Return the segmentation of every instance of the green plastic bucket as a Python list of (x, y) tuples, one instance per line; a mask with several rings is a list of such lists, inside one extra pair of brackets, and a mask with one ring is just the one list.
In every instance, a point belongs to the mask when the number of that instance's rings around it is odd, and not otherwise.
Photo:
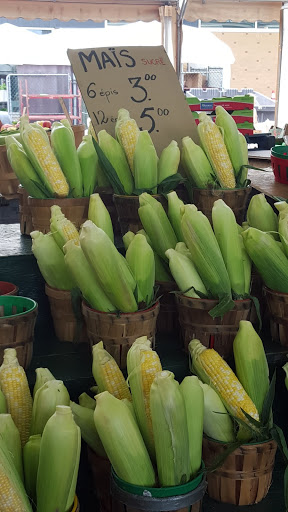
[(161, 488), (144, 487), (130, 484), (119, 478), (112, 469), (111, 484), (111, 492), (114, 499), (124, 504), (127, 508), (154, 512), (179, 510), (197, 504), (202, 500), (206, 490), (206, 485), (205, 475), (201, 474), (193, 480), (183, 485)]
[(26, 313), (31, 312), (37, 308), (37, 303), (32, 299), (20, 296), (9, 296), (5, 295), (0, 297), (0, 318), (9, 318), (13, 317), (28, 314)]

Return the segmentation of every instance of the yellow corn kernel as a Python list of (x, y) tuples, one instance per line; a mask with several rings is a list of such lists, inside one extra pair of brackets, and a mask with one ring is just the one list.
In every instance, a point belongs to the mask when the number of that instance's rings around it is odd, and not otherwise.
[(126, 398), (132, 400), (130, 392), (127, 384), (121, 371), (113, 357), (104, 349), (102, 341), (93, 346), (93, 359), (92, 372), (98, 387), (98, 392), (108, 391), (111, 394), (120, 400)]
[(129, 112), (125, 109), (119, 109), (117, 121), (115, 129), (116, 136), (118, 141), (121, 145), (125, 152), (128, 163), (131, 170), (132, 174), (134, 174), (134, 154), (137, 141), (139, 133), (139, 129), (135, 120), (130, 118)]

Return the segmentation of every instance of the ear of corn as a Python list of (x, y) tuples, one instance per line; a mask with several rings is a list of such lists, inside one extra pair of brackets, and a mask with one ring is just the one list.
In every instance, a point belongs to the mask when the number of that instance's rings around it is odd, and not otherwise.
[(180, 150), (176, 141), (172, 140), (170, 144), (162, 150), (160, 157), (158, 161), (158, 182), (159, 184), (165, 179), (177, 173), (180, 161)]
[(238, 129), (235, 121), (231, 115), (221, 106), (216, 106), (215, 110), (216, 116), (215, 122), (217, 126), (221, 128), (223, 133), (224, 142), (229, 156), (236, 176), (237, 177), (243, 164), (247, 164), (245, 160), (243, 160), (243, 156), (240, 142)]
[(239, 324), (239, 329), (233, 343), (233, 350), (237, 376), (242, 385), (249, 396), (254, 403), (260, 415), (261, 414), (264, 401), (269, 389), (269, 369), (263, 345), (261, 339), (254, 329), (250, 321), (241, 320)]
[[(133, 179), (126, 157), (125, 153), (123, 149), (117, 140), (116, 140), (109, 134), (105, 130), (101, 130), (98, 134), (98, 138), (100, 147), (109, 161), (113, 167), (119, 178), (127, 195), (131, 195), (133, 191)], [(99, 182), (97, 183), (101, 186)]]
[(115, 134), (118, 141), (122, 147), (125, 152), (128, 163), (131, 171), (134, 176), (134, 155), (137, 142), (140, 131), (135, 120), (130, 118), (129, 110), (122, 108), (118, 110), (117, 121), (115, 127)]
[(97, 183), (98, 172), (100, 164), (99, 161), (98, 156), (94, 147), (91, 135), (84, 135), (82, 141), (77, 149), (77, 153), (81, 169), (83, 185), (83, 196), (90, 196), (94, 191), (96, 187)]
[(245, 291), (245, 282), (244, 267), (237, 225), (235, 216), (232, 210), (222, 199), (218, 199), (214, 203), (212, 210), (213, 229), (227, 270), (231, 285), (232, 292), (239, 298), (243, 298)]
[[(248, 145), (245, 137), (242, 133), (238, 132), (238, 136), (239, 138), (241, 155), (242, 161), (242, 165), (248, 165), (249, 161), (248, 156)], [(243, 168), (241, 171), (241, 177), (242, 185), (247, 178), (248, 174), (248, 168)]]
[(247, 394), (243, 387), (229, 366), (214, 349), (206, 349), (199, 341), (194, 339), (189, 344), (189, 350), (192, 360), (192, 369), (204, 383), (210, 384), (219, 395), (227, 409), (234, 417), (238, 418), (247, 423), (249, 422), (243, 412), (243, 410), (256, 420), (259, 420), (259, 415), (255, 405)]
[(129, 231), (122, 237), (125, 250), (126, 252), (128, 248), (135, 235), (135, 233), (131, 231)]
[(245, 248), (243, 239), (240, 233), (239, 235), (240, 247), (243, 264), (244, 272), (244, 288), (245, 294), (250, 294), (251, 286), (251, 276), (252, 262)]
[(22, 481), (24, 481), (23, 469), (22, 458), (22, 450), (20, 436), (19, 431), (16, 426), (12, 418), (11, 414), (0, 414), (0, 436), (3, 440), (5, 444), (10, 455), (14, 465)]
[(64, 260), (64, 254), (55, 241), (51, 233), (45, 234), (38, 231), (34, 231), (30, 233), (32, 240), (32, 251), (37, 260), (40, 271), (47, 284), (55, 288), (67, 290), (71, 289), (75, 286), (72, 278), (69, 273)]
[(6, 414), (7, 412), (7, 406), (6, 399), (0, 387), (0, 414)]
[(20, 132), (23, 146), (28, 157), (44, 185), (52, 197), (67, 197), (69, 192), (69, 186), (58, 162), (51, 148), (49, 143), (43, 133), (31, 125), (30, 126), (28, 116), (22, 116), (20, 120)]
[(187, 177), (192, 183), (192, 185), (198, 188), (207, 188), (207, 186), (215, 181), (216, 177), (209, 161), (205, 153), (202, 148), (195, 143), (191, 138), (187, 136), (182, 139), (181, 159), (181, 163), (184, 168)]
[(154, 294), (155, 276), (155, 262), (153, 250), (147, 241), (145, 236), (141, 234), (136, 234), (129, 246), (126, 253), (126, 259), (131, 270), (137, 285), (138, 302), (145, 302), (148, 306), (151, 302)]
[(36, 488), (38, 467), (39, 463), (39, 459), (41, 440), (41, 435), (37, 434), (29, 437), (29, 439), (25, 445), (23, 449), (23, 462), (24, 466), (25, 486), (28, 495), (33, 503), (36, 503)]
[(78, 396), (79, 405), (90, 409), (94, 410), (96, 406), (96, 402), (94, 398), (91, 397), (86, 393), (85, 392)]
[(83, 187), (82, 174), (75, 144), (74, 134), (72, 139), (70, 130), (62, 124), (59, 126), (55, 126), (53, 122), (51, 133), (51, 145), (64, 174), (70, 186), (71, 192), (73, 197), (83, 197)]
[(26, 375), (24, 369), (20, 366), (17, 357), (16, 349), (9, 348), (4, 350), (4, 357), (2, 365), (0, 368), (0, 384), (6, 399), (8, 411), (11, 415), (14, 422), (19, 431), (22, 446), (26, 443), (29, 437), (32, 409), (32, 400)]
[(114, 244), (114, 236), (111, 218), (109, 213), (100, 196), (98, 193), (90, 195), (88, 214), (88, 219), (92, 221), (95, 225), (103, 230), (109, 237)]
[(73, 240), (75, 244), (80, 244), (79, 239), (79, 232), (71, 221), (66, 218), (62, 212), (61, 207), (57, 205), (52, 205), (51, 208), (50, 228), (52, 235), (60, 249), (63, 250), (63, 247), (68, 240)]
[(152, 194), (156, 194), (157, 190), (158, 176), (157, 172), (158, 160), (157, 153), (149, 133), (146, 130), (139, 133), (134, 154), (134, 170), (135, 188), (139, 190), (148, 190), (152, 192)]
[[(133, 293), (136, 286), (136, 284), (126, 263), (124, 258), (120, 254), (112, 242), (103, 230), (97, 227), (90, 221), (86, 221), (82, 227), (80, 237), (80, 243), (85, 255), (95, 272), (101, 286), (110, 301), (114, 304), (116, 308), (123, 312), (135, 312), (137, 309), (137, 304)], [(133, 289), (131, 277), (133, 281)]]
[(121, 371), (113, 357), (104, 349), (103, 343), (102, 341), (94, 345), (92, 350), (93, 356), (92, 372), (98, 387), (98, 392), (108, 391), (111, 394), (120, 400), (126, 398), (132, 400), (130, 392), (127, 384)]
[(97, 404), (94, 413), (94, 421), (101, 440), (108, 457), (118, 477), (132, 484), (151, 487), (155, 485), (155, 475), (154, 470), (142, 437), (140, 431), (130, 410), (121, 399), (119, 400), (106, 391), (95, 396)]
[(31, 163), (24, 150), (22, 145), (20, 145), (12, 135), (6, 138), (7, 157), (10, 164), (18, 179), (22, 186), (23, 186), (30, 196), (38, 198), (43, 198), (47, 197), (44, 194), (33, 182), (40, 182), (39, 177), (37, 173)]
[(3, 440), (0, 438), (0, 480), (1, 484), (0, 501), (0, 509), (4, 512), (33, 512), (27, 495), (22, 482), (14, 466)]
[(195, 477), (201, 466), (202, 452), (203, 427), (204, 415), (204, 398), (203, 391), (199, 382), (199, 379), (195, 376), (189, 376), (184, 378), (184, 379), (180, 385), (180, 390), (184, 400), (188, 430), (189, 440), (189, 453), (191, 470), (191, 478)]
[(268, 234), (254, 228), (249, 228), (242, 233), (242, 235), (246, 251), (260, 274), (266, 286), (276, 291), (288, 293), (288, 262), (286, 257), (275, 240)]
[(280, 211), (278, 218), (278, 230), (282, 246), (286, 257), (288, 257), (288, 209)]
[(33, 390), (33, 398), (34, 398), (37, 391), (40, 387), (41, 387), (47, 382), (51, 380), (55, 380), (55, 378), (48, 368), (37, 367), (35, 371), (36, 375), (36, 379), (35, 384)]
[(154, 438), (158, 474), (160, 485), (164, 487), (169, 486), (175, 486), (186, 483), (190, 478), (189, 436), (186, 417), (185, 404), (179, 387), (179, 383), (175, 380), (172, 372), (166, 371), (162, 371), (156, 375), (151, 386), (150, 399), (150, 405)]
[(173, 191), (167, 194), (168, 204), (168, 216), (177, 238), (179, 242), (183, 242), (184, 240), (181, 225), (182, 214), (181, 213), (181, 208), (185, 206), (182, 200), (178, 198), (177, 193)]
[(69, 510), (72, 506), (76, 488), (75, 473), (77, 474), (79, 466), (81, 442), (81, 435), (80, 430), (73, 419), (71, 408), (67, 406), (62, 406), (58, 405), (55, 412), (47, 422), (43, 432), (40, 448), (38, 472), (37, 477), (37, 512), (49, 512), (53, 511), (62, 512)]
[(81, 430), (81, 435), (83, 439), (94, 452), (101, 457), (107, 457), (107, 456), (94, 423), (94, 413), (95, 407), (93, 410), (82, 406), (76, 403), (71, 401), (70, 404), (75, 422)]
[(137, 425), (137, 421), (134, 407), (132, 402), (126, 398), (125, 398), (121, 400), (129, 409)]
[(274, 203), (274, 207), (278, 210), (279, 213), (287, 213), (288, 211), (288, 203), (285, 201), (278, 201)]
[(161, 363), (157, 353), (151, 349), (151, 342), (145, 337), (136, 340), (129, 349), (127, 356), (127, 366), (128, 378), (131, 391), (134, 409), (140, 430), (150, 455), (154, 460), (155, 454), (150, 406), (150, 391), (152, 383), (157, 373), (162, 371)]
[(110, 312), (115, 311), (115, 307), (104, 292), (92, 267), (85, 256), (81, 247), (76, 245), (73, 241), (70, 241), (65, 244), (64, 249), (65, 256), (64, 257), (65, 263), (73, 279), (80, 290), (84, 298), (91, 307), (99, 311)]
[(222, 188), (235, 188), (236, 184), (233, 166), (226, 148), (223, 137), (218, 127), (206, 113), (200, 113), (199, 118), (200, 122), (198, 126), (198, 132), (202, 146), (210, 162), (216, 176)]
[[(248, 207), (247, 214), (247, 219), (249, 226), (260, 230), (261, 231), (266, 232), (270, 231), (277, 232), (278, 230), (278, 221), (277, 216), (272, 207), (267, 201), (264, 194), (255, 194), (251, 199)], [(273, 237), (277, 240), (279, 239), (277, 234), (273, 233)]]
[(203, 428), (205, 434), (213, 439), (227, 443), (232, 443), (235, 439), (232, 419), (228, 413), (220, 397), (212, 387), (199, 381), (204, 394), (204, 423)]
[(42, 433), (46, 424), (49, 419), (55, 412), (57, 405), (69, 405), (70, 401), (69, 393), (61, 380), (50, 380), (45, 383), (36, 393), (34, 398), (32, 411), (31, 430), (31, 435), (40, 434), (42, 435)]
[[(169, 260), (169, 267), (173, 277), (177, 284), (180, 290), (185, 293), (186, 296), (190, 297), (199, 298), (197, 292), (201, 292), (203, 295), (207, 295), (207, 291), (194, 265), (190, 259), (183, 254), (173, 249), (170, 249), (165, 253)], [(187, 289), (192, 288), (189, 290)]]
[(175, 251), (176, 251), (181, 254), (182, 254), (188, 258), (193, 262), (193, 260), (190, 252), (187, 246), (184, 242), (178, 242), (175, 247)]
[[(137, 234), (143, 234), (146, 238), (147, 241), (152, 248), (153, 249), (155, 264), (155, 281), (166, 282), (173, 281), (173, 279), (169, 271), (169, 267), (168, 266), (162, 259), (154, 250), (152, 246), (151, 241), (144, 229), (142, 229), (137, 232)], [(124, 245), (125, 247), (125, 243), (124, 241)]]

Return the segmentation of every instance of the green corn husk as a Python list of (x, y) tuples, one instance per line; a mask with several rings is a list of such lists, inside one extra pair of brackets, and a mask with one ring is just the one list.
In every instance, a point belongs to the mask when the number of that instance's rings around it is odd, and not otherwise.
[(180, 150), (176, 141), (172, 140), (170, 144), (162, 150), (160, 157), (158, 161), (158, 182), (159, 184), (165, 179), (177, 173), (180, 161)]
[(279, 213), (278, 220), (278, 229), (282, 246), (286, 257), (288, 257), (288, 207), (286, 210), (284, 209)]
[[(240, 147), (243, 165), (247, 166), (246, 168), (242, 168), (239, 174), (238, 175), (238, 180), (239, 185), (244, 185), (246, 180), (247, 180), (248, 174), (248, 167), (249, 162), (248, 153), (248, 147), (247, 142), (245, 137), (242, 133), (238, 132), (239, 141), (240, 143)], [(240, 176), (240, 181), (239, 179)]]
[(189, 376), (184, 378), (184, 379), (180, 385), (180, 389), (185, 405), (189, 439), (189, 450), (191, 473), (192, 478), (194, 478), (201, 467), (202, 455), (203, 424), (204, 418), (204, 395), (199, 380), (196, 376)]
[(48, 421), (43, 432), (40, 449), (37, 479), (37, 512), (49, 512), (53, 511), (62, 512), (66, 512), (72, 508), (73, 501), (75, 496), (76, 482), (75, 476), (77, 476), (79, 466), (81, 443), (81, 436), (80, 429), (73, 420), (71, 407), (58, 405), (55, 412)]
[(278, 201), (274, 203), (274, 207), (280, 212), (278, 213), (288, 213), (288, 203), (285, 201)]
[(237, 177), (240, 171), (242, 165), (246, 164), (245, 159), (243, 162), (242, 148), (239, 137), (239, 134), (236, 122), (230, 114), (221, 106), (216, 106), (215, 110), (216, 116), (215, 122), (222, 130), (225, 145), (227, 149), (230, 159), (232, 163), (235, 175)]
[(105, 450), (113, 468), (118, 477), (129, 483), (141, 486), (153, 487), (156, 482), (154, 470), (142, 437), (140, 431), (130, 410), (124, 403), (105, 391), (96, 396), (96, 407), (94, 413), (94, 422)]
[(79, 233), (74, 224), (69, 220), (65, 216), (62, 212), (60, 206), (56, 205), (52, 205), (50, 208), (51, 212), (50, 223), (50, 230), (52, 234), (55, 241), (61, 250), (63, 251), (63, 247), (68, 240), (72, 240), (79, 245)]
[(95, 426), (94, 419), (94, 410), (81, 406), (76, 403), (71, 401), (70, 404), (75, 422), (81, 430), (81, 435), (83, 439), (88, 445), (98, 456), (107, 458), (107, 456), (97, 431)]
[(1, 485), (0, 500), (0, 511), (9, 511), (33, 512), (23, 484), (19, 476), (4, 442), (0, 437), (0, 471), (7, 486), (7, 492), (5, 492)]
[[(247, 214), (247, 219), (249, 226), (257, 229), (264, 232), (271, 232), (269, 231), (278, 232), (278, 221), (277, 216), (272, 207), (267, 201), (264, 194), (255, 194), (251, 199), (248, 207)], [(273, 236), (277, 241), (279, 239), (278, 235), (274, 233)]]
[(51, 145), (63, 172), (69, 184), (72, 196), (73, 197), (83, 197), (83, 184), (81, 168), (75, 144), (74, 133), (72, 138), (70, 129), (61, 123), (57, 125), (53, 122), (50, 137), (51, 141)]
[(61, 380), (50, 380), (45, 383), (36, 393), (34, 398), (32, 411), (31, 430), (31, 435), (42, 434), (45, 426), (50, 417), (54, 414), (58, 405), (68, 406), (70, 402), (70, 397), (67, 389)]
[(178, 242), (175, 247), (175, 251), (176, 251), (181, 254), (182, 254), (188, 258), (192, 261), (192, 256), (187, 246), (184, 242)]
[(39, 389), (47, 382), (51, 380), (55, 380), (55, 378), (48, 368), (44, 368), (40, 367), (38, 369), (37, 367), (35, 371), (36, 375), (36, 379), (35, 384), (33, 390), (33, 400), (35, 397), (35, 395), (38, 389)]
[(40, 448), (41, 442), (41, 434), (30, 436), (28, 441), (25, 445), (23, 449), (23, 459), (25, 482), (25, 488), (29, 497), (33, 503), (36, 503), (36, 491), (37, 477), (39, 461)]
[(221, 399), (215, 390), (210, 386), (199, 381), (204, 394), (204, 422), (203, 429), (205, 434), (213, 439), (227, 443), (231, 443), (235, 441), (235, 437), (232, 420), (225, 407)]
[[(169, 271), (169, 267), (168, 266), (160, 257), (157, 253), (153, 250), (155, 262), (155, 281), (164, 282), (169, 282), (173, 281), (173, 279)], [(142, 229), (137, 232), (137, 234), (142, 234), (146, 237), (147, 241), (152, 248), (153, 249), (150, 238), (147, 234), (144, 229)], [(124, 241), (124, 245), (125, 247), (125, 243)]]
[(136, 234), (131, 231), (128, 231), (122, 238), (125, 250), (126, 252), (128, 248), (135, 235)]
[(109, 237), (114, 244), (114, 235), (111, 218), (109, 213), (99, 194), (95, 193), (90, 196), (88, 214), (88, 219), (92, 221), (95, 225), (103, 230)]
[[(127, 195), (131, 195), (133, 191), (133, 178), (123, 149), (117, 140), (115, 139), (109, 134), (104, 130), (98, 131), (98, 137), (99, 145), (102, 150), (107, 158), (110, 162), (117, 174), (119, 179), (120, 180)], [(98, 179), (98, 186), (105, 186), (100, 184)]]
[(174, 249), (170, 249), (165, 253), (169, 260), (169, 267), (173, 277), (179, 288), (183, 292), (185, 292), (185, 296), (196, 298), (200, 298), (197, 292), (202, 292), (200, 293), (207, 296), (207, 291), (193, 263), (189, 258)]
[(219, 199), (214, 202), (212, 209), (212, 219), (214, 232), (229, 276), (232, 291), (237, 298), (243, 298), (245, 294), (245, 281), (244, 266), (243, 262), (238, 230), (235, 216), (232, 210), (222, 199)]
[(270, 382), (269, 379), (269, 369), (262, 341), (254, 329), (252, 323), (249, 321), (240, 320), (239, 324), (239, 328), (233, 343), (233, 348), (236, 371), (236, 375), (247, 393), (255, 405), (260, 415), (262, 411), (264, 401), (269, 389)]
[(24, 481), (23, 469), (22, 456), (22, 449), (19, 431), (18, 430), (12, 418), (11, 414), (0, 414), (0, 436), (3, 440), (5, 444), (10, 455), (14, 465), (22, 481)]
[(184, 242), (184, 239), (181, 226), (181, 221), (182, 217), (181, 212), (181, 208), (185, 206), (182, 200), (178, 198), (177, 193), (173, 191), (167, 194), (168, 206), (168, 216), (177, 238), (179, 242)]
[(129, 409), (136, 423), (137, 423), (137, 421), (134, 407), (132, 402), (126, 398), (124, 398), (120, 400), (129, 408)]
[(176, 236), (169, 220), (162, 205), (158, 201), (148, 194), (144, 193), (139, 196), (140, 207), (138, 210), (139, 216), (144, 228), (150, 239), (152, 247), (157, 254), (163, 259), (167, 261), (165, 254), (167, 249), (174, 248), (177, 242)]
[(232, 301), (230, 281), (220, 249), (208, 219), (203, 213), (188, 206), (185, 206), (185, 212), (182, 218), (182, 229), (185, 241), (190, 252), (196, 268), (208, 292), (215, 298), (219, 297), (219, 305), (210, 312), (210, 316), (221, 316), (234, 307), (234, 302)]
[(0, 414), (5, 414), (9, 411), (7, 411), (7, 406), (6, 399), (0, 387)]
[(244, 241), (240, 233), (239, 235), (240, 247), (243, 264), (244, 272), (244, 291), (246, 295), (249, 295), (251, 290), (251, 280), (252, 262), (246, 250), (244, 245)]
[(176, 486), (188, 482), (190, 478), (190, 471), (189, 442), (188, 429), (186, 417), (185, 404), (180, 389), (179, 384), (174, 378), (174, 373), (167, 371), (162, 371), (156, 375), (151, 386), (150, 397), (150, 405), (154, 438), (158, 474), (160, 485), (164, 487), (169, 486)]
[(251, 227), (242, 232), (245, 248), (248, 254), (262, 278), (266, 286), (273, 290), (280, 292), (288, 293), (288, 260), (279, 247), (277, 243), (270, 235), (259, 230)]
[(288, 361), (282, 368), (285, 372), (285, 386), (288, 391)]
[(182, 139), (181, 162), (183, 166), (188, 179), (192, 182), (193, 186), (204, 189), (208, 187), (208, 185), (213, 183), (216, 179), (214, 172), (206, 155), (202, 148), (193, 141), (190, 137), (187, 136)]
[(95, 272), (101, 286), (108, 298), (114, 304), (116, 308), (123, 312), (133, 312), (137, 311), (137, 304), (133, 293), (136, 285), (132, 275), (125, 261), (105, 232), (90, 221), (86, 221), (82, 227), (80, 237), (80, 243), (85, 255)]
[(153, 250), (147, 241), (145, 236), (141, 234), (136, 234), (129, 246), (126, 253), (126, 259), (130, 267), (137, 286), (138, 303), (145, 302), (147, 306), (151, 303), (154, 294), (155, 276), (155, 262)]
[(96, 402), (94, 398), (90, 397), (87, 393), (83, 392), (78, 398), (79, 404), (81, 406), (94, 410), (96, 406)]
[(81, 247), (76, 245), (73, 241), (68, 241), (63, 248), (65, 254), (64, 259), (68, 269), (76, 284), (80, 290), (84, 298), (91, 307), (99, 311), (108, 312), (113, 312), (116, 308), (107, 297), (102, 288), (92, 267), (87, 260)]
[(83, 185), (83, 195), (89, 197), (95, 190), (97, 183), (98, 173), (100, 165), (97, 153), (94, 147), (91, 135), (84, 135), (82, 141), (77, 149), (77, 153), (81, 169)]
[(136, 190), (149, 190), (152, 194), (156, 194), (158, 181), (157, 176), (158, 157), (150, 135), (147, 130), (139, 132), (134, 154), (134, 172), (135, 186)]
[(51, 233), (45, 234), (38, 231), (34, 231), (30, 233), (32, 240), (32, 251), (37, 260), (38, 265), (43, 277), (49, 286), (63, 290), (71, 290), (75, 285), (74, 281), (69, 273), (64, 260), (64, 254), (55, 241)]

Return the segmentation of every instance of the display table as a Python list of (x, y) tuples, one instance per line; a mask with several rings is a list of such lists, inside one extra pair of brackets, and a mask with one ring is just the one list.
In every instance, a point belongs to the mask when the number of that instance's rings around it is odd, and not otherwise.
[(267, 196), (273, 199), (276, 197), (279, 198), (288, 199), (288, 185), (281, 184), (275, 181), (274, 174), (271, 167), (271, 163), (267, 160), (258, 160), (250, 159), (249, 162), (253, 167), (258, 167), (264, 170), (262, 171), (253, 169), (249, 169), (248, 173), (248, 177), (251, 181), (251, 186), (257, 191), (263, 193)]

